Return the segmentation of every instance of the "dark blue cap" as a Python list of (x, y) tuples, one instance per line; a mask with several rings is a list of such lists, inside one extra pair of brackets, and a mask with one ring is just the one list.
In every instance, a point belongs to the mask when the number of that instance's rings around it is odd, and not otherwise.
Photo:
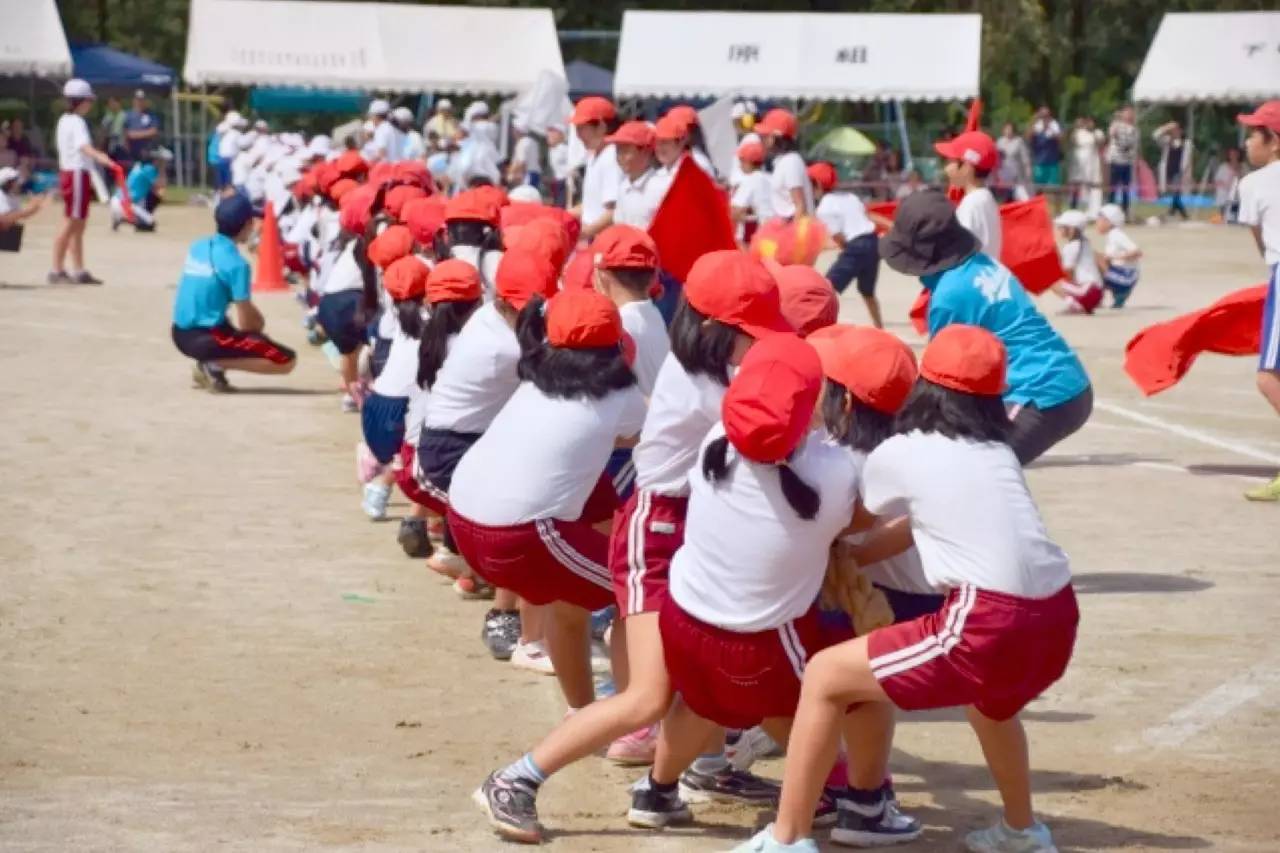
[(249, 200), (239, 193), (235, 193), (220, 200), (215, 210), (215, 221), (219, 233), (233, 237), (241, 231), (247, 222), (255, 216), (255, 212)]

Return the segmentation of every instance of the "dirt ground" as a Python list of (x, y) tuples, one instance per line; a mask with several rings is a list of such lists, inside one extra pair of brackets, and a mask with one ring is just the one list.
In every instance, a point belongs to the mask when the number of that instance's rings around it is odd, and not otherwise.
[[(102, 289), (43, 285), (58, 211), (51, 205), (27, 230), (24, 253), (0, 256), (0, 363), (4, 364), (0, 510), (0, 846), (7, 850), (494, 850), (500, 848), (467, 797), (493, 765), (513, 759), (561, 716), (555, 683), (490, 660), (478, 639), (483, 603), (464, 603), (397, 548), (394, 523), (372, 524), (361, 514), (351, 459), (359, 422), (340, 412), (333, 371), (304, 340), (298, 306), (285, 294), (261, 299), (270, 332), (301, 351), (300, 368), (282, 381), (235, 377), (241, 393), (219, 397), (190, 390), (188, 365), (168, 340), (171, 302), (186, 243), (207, 230), (209, 212), (195, 208), (161, 209), (158, 234), (110, 233), (103, 208), (94, 208), (87, 243), (91, 269), (108, 281)], [(1270, 811), (1280, 784), (1280, 644), (1272, 632), (1280, 609), (1279, 506), (1245, 503), (1240, 492), (1280, 466), (1280, 422), (1255, 392), (1250, 360), (1205, 357), (1182, 385), (1150, 401), (1141, 399), (1120, 370), (1124, 343), (1135, 330), (1262, 279), (1262, 266), (1244, 230), (1188, 226), (1133, 230), (1147, 254), (1142, 282), (1128, 310), (1054, 320), (1079, 349), (1095, 381), (1099, 407), (1091, 423), (1028, 473), (1051, 532), (1072, 556), (1084, 618), (1076, 656), (1066, 678), (1028, 711), (1038, 805), (1063, 850), (1280, 850), (1280, 832)], [(749, 809), (701, 808), (693, 829), (651, 835), (625, 826), (626, 784), (638, 775), (589, 759), (550, 781), (539, 804), (557, 850), (694, 851), (728, 849), (764, 817)], [(976, 744), (956, 712), (906, 716), (899, 727), (893, 768), (905, 808), (928, 825), (917, 850), (954, 849), (957, 833), (992, 820), (995, 798)], [(902, 321), (916, 287), (886, 270), (880, 282), (889, 318)], [(847, 320), (863, 318), (855, 296), (844, 305)], [(904, 321), (893, 329), (915, 342)]]

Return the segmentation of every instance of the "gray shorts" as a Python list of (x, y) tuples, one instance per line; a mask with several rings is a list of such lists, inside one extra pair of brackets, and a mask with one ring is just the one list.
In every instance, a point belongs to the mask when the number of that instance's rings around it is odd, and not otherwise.
[(1032, 404), (1016, 405), (1010, 409), (1010, 418), (1013, 425), (1008, 442), (1013, 449), (1018, 459), (1024, 466), (1042, 455), (1052, 447), (1081, 428), (1087, 421), (1091, 414), (1093, 406), (1093, 394), (1091, 386), (1076, 397), (1062, 404), (1042, 410)]

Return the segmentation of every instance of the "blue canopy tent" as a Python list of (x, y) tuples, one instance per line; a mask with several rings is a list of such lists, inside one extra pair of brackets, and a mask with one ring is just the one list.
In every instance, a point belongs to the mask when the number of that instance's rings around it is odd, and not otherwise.
[(565, 71), (571, 98), (576, 98), (587, 95), (600, 95), (612, 97), (614, 77), (613, 73), (604, 68), (582, 60), (576, 60), (565, 64)]
[(257, 87), (251, 91), (249, 101), (250, 108), (260, 113), (331, 113), (346, 114), (363, 112), (369, 99), (367, 93), (326, 89), (313, 89), (298, 87)]
[(79, 42), (70, 42), (74, 76), (85, 80), (96, 88), (149, 89), (172, 90), (177, 78), (174, 69), (115, 49), (103, 44)]

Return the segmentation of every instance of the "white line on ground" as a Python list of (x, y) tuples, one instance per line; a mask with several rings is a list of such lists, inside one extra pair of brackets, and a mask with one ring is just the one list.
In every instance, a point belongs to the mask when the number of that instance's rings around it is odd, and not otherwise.
[(1144, 425), (1157, 428), (1174, 435), (1246, 457), (1273, 464), (1280, 465), (1280, 455), (1267, 452), (1247, 444), (1219, 437), (1203, 431), (1191, 428), (1156, 417), (1127, 409), (1105, 400), (1095, 400), (1095, 407), (1099, 410), (1123, 417)]
[[(1280, 669), (1275, 662), (1267, 662), (1256, 666), (1238, 676), (1219, 685), (1204, 695), (1174, 712), (1162, 723), (1144, 730), (1142, 740), (1146, 745), (1161, 748), (1177, 748), (1202, 732), (1214, 723), (1260, 697), (1269, 689), (1280, 683)], [(1124, 744), (1116, 751), (1129, 752), (1140, 748), (1135, 744)]]

